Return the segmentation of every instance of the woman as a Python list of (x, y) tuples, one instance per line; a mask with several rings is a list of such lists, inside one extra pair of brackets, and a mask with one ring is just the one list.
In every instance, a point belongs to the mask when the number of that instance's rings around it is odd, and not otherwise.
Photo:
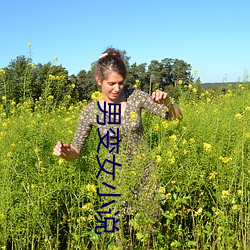
[[(134, 137), (132, 141), (129, 141), (128, 144), (136, 145), (142, 137), (143, 129), (141, 119), (141, 108), (144, 108), (152, 113), (168, 119), (171, 118), (181, 118), (182, 116), (180, 109), (176, 103), (172, 102), (167, 93), (159, 91), (152, 93), (152, 98), (147, 94), (138, 90), (128, 89), (124, 89), (124, 84), (127, 74), (127, 70), (120, 51), (110, 48), (101, 55), (96, 65), (95, 79), (98, 85), (100, 85), (102, 89), (103, 99), (106, 103), (121, 103), (121, 117), (122, 117), (120, 129), (121, 136), (125, 139), (127, 134), (131, 140), (131, 131)], [(107, 127), (102, 125), (97, 124), (94, 110), (98, 109), (96, 102), (92, 102), (84, 109), (81, 115), (76, 133), (72, 143), (69, 144), (58, 141), (54, 149), (53, 154), (69, 161), (77, 159), (84, 144), (90, 132), (93, 125), (97, 126), (103, 134), (107, 131)], [(135, 128), (131, 128), (131, 112), (135, 112), (138, 116), (137, 121), (132, 123)]]
[[(125, 172), (130, 166), (133, 171), (137, 167), (143, 166), (143, 173), (134, 183), (126, 182), (127, 173), (120, 177), (120, 185), (127, 185), (127, 193), (133, 193), (134, 197), (128, 202), (129, 195), (121, 197), (121, 202), (123, 209), (122, 213), (126, 215), (133, 215), (140, 210), (145, 203), (150, 203), (146, 210), (151, 212), (155, 209), (152, 204), (155, 200), (151, 194), (157, 189), (157, 184), (149, 185), (149, 167), (153, 163), (148, 161), (149, 154), (143, 149), (144, 157), (142, 157), (138, 165), (133, 162), (132, 158), (139, 153), (140, 146), (143, 140), (143, 128), (141, 116), (141, 110), (144, 109), (165, 119), (176, 118), (181, 118), (182, 114), (177, 104), (171, 101), (167, 93), (159, 91), (152, 94), (152, 97), (142, 91), (134, 89), (126, 89), (124, 85), (127, 74), (127, 70), (120, 51), (113, 48), (108, 48), (101, 56), (96, 64), (95, 73), (95, 79), (97, 84), (101, 86), (103, 98), (98, 104), (97, 100), (90, 103), (83, 110), (79, 120), (78, 127), (73, 140), (71, 144), (64, 143), (59, 141), (54, 148), (53, 154), (66, 160), (71, 161), (77, 159), (88, 137), (93, 126), (97, 127), (101, 139), (110, 129), (119, 129), (119, 139), (121, 139), (123, 146), (120, 150), (121, 154), (127, 156), (127, 159), (122, 167)], [(106, 116), (107, 118), (112, 114), (100, 112), (100, 110), (103, 110), (106, 104), (120, 104), (120, 124), (98, 124), (97, 119), (97, 115), (102, 121)], [(149, 217), (147, 211), (145, 217)], [(138, 200), (142, 197), (142, 200)]]

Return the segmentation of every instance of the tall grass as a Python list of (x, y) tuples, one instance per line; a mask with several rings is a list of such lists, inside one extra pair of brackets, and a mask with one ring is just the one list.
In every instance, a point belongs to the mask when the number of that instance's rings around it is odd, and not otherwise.
[[(134, 199), (128, 191), (128, 186), (132, 187), (141, 175), (145, 163), (148, 158), (155, 159), (155, 164), (151, 171), (151, 180), (160, 180), (159, 192), (166, 198), (161, 201), (161, 212), (160, 225), (155, 228), (151, 226), (156, 222), (142, 213), (130, 218), (129, 231), (124, 239), (125, 230), (122, 224), (123, 219), (120, 215), (120, 232), (95, 234), (94, 229), (98, 224), (94, 217), (97, 210), (101, 208), (101, 201), (96, 193), (96, 189), (100, 184), (95, 177), (99, 170), (96, 158), (96, 150), (98, 143), (98, 136), (95, 129), (92, 130), (90, 137), (78, 160), (74, 162), (67, 162), (52, 155), (54, 144), (59, 140), (71, 142), (80, 114), (86, 103), (82, 102), (71, 106), (61, 104), (59, 108), (54, 107), (53, 98), (47, 100), (46, 110), (39, 100), (35, 104), (27, 99), (21, 106), (9, 101), (8, 111), (10, 115), (6, 114), (5, 109), (1, 105), (0, 146), (1, 155), (0, 182), (0, 248), (5, 249), (123, 249), (115, 245), (118, 238), (135, 249), (249, 249), (250, 241), (249, 199), (250, 193), (250, 92), (248, 84), (239, 84), (237, 88), (231, 89), (221, 95), (213, 96), (208, 90), (200, 95), (194, 92), (182, 94), (179, 101), (184, 117), (182, 121), (167, 121), (147, 113), (143, 114), (145, 133), (151, 151), (150, 155), (137, 155), (129, 165), (121, 155), (120, 162), (124, 165), (117, 171), (124, 176), (118, 179), (120, 192), (122, 195), (116, 209), (124, 209), (120, 205), (125, 198), (133, 204)], [(144, 213), (149, 208), (142, 196), (140, 205), (145, 206)]]

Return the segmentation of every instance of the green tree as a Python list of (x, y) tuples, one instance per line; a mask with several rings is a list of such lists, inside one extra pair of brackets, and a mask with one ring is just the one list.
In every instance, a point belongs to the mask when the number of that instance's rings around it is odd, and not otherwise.
[(177, 59), (175, 59), (173, 64), (172, 67), (172, 73), (171, 71), (172, 78), (172, 82), (175, 87), (180, 79), (183, 83), (183, 85), (188, 85), (188, 84), (193, 82), (193, 80), (191, 74), (191, 65), (186, 63), (185, 61)]
[(156, 60), (152, 60), (148, 68), (148, 72), (152, 77), (152, 83), (154, 90), (159, 88), (164, 90), (166, 86), (173, 85), (171, 86), (176, 86), (178, 81), (178, 80), (182, 80), (184, 84), (188, 84), (188, 83), (192, 82), (191, 71), (191, 65), (186, 63), (185, 61), (177, 59), (166, 58), (159, 62)]
[[(149, 88), (149, 77), (147, 72), (146, 69), (147, 64), (145, 63), (140, 64), (138, 65), (135, 63), (131, 65), (128, 71), (127, 86), (128, 87), (133, 87), (136, 82), (138, 89), (148, 92)], [(136, 81), (139, 81), (137, 84)]]
[(45, 99), (50, 95), (52, 95), (56, 101), (62, 101), (65, 95), (70, 93), (70, 82), (68, 78), (68, 71), (60, 65), (60, 66), (53, 65), (51, 64), (53, 63), (49, 62), (45, 64), (41, 64), (39, 63), (36, 67), (36, 69), (33, 75), (32, 86), (33, 99), (37, 99), (41, 96), (45, 98)]
[(78, 74), (77, 77), (77, 87), (76, 87), (78, 92), (79, 98), (80, 101), (85, 99), (86, 100), (90, 100), (91, 96), (91, 95), (93, 92), (98, 90), (98, 86), (95, 81), (93, 75), (94, 69), (92, 64), (92, 69), (87, 72), (85, 70), (81, 70)]
[(33, 73), (32, 67), (31, 60), (29, 57), (28, 59), (24, 56), (19, 56), (14, 60), (12, 60), (6, 69), (6, 86), (7, 96), (8, 100), (14, 100), (18, 102), (32, 96), (32, 82), (31, 84), (32, 78), (32, 71)]

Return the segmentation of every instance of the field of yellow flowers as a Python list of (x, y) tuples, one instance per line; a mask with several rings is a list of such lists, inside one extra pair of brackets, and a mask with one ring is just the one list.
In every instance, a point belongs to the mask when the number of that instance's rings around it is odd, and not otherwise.
[[(185, 118), (181, 121), (168, 121), (144, 112), (143, 117), (145, 134), (151, 149), (151, 156), (155, 161), (155, 167), (152, 171), (152, 180), (161, 180), (158, 192), (162, 194), (160, 225), (154, 229), (149, 226), (153, 223), (142, 213), (130, 219), (126, 245), (133, 245), (133, 249), (249, 249), (250, 241), (250, 89), (248, 84), (238, 84), (237, 87), (229, 87), (226, 92), (216, 95), (206, 90), (198, 95), (195, 91), (182, 95), (178, 101)], [(80, 114), (87, 102), (82, 102), (70, 106), (61, 104), (58, 108), (53, 105), (53, 97), (49, 97), (44, 108), (39, 99), (35, 104), (28, 100), (21, 104), (10, 102), (8, 113), (1, 104), (0, 109), (0, 150), (1, 154), (0, 181), (0, 249), (123, 249), (116, 246), (116, 239), (126, 232), (120, 223), (120, 230), (114, 233), (104, 233), (97, 235), (94, 230), (98, 222), (93, 218), (100, 206), (100, 200), (96, 192), (98, 184), (96, 177), (99, 168), (96, 161), (97, 134), (96, 130), (92, 130), (90, 137), (79, 159), (74, 162), (66, 162), (52, 155), (53, 147), (58, 140), (68, 142), (72, 140)], [(132, 166), (122, 167), (120, 171), (125, 171), (128, 178), (120, 183), (121, 194), (128, 199), (133, 199), (126, 190), (126, 185), (133, 186), (143, 167), (144, 158), (149, 156), (137, 155)]]

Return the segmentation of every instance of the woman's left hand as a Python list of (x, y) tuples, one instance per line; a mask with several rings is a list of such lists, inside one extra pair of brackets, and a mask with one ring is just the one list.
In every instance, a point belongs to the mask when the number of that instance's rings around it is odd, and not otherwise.
[(156, 91), (158, 92), (154, 92), (153, 91), (152, 96), (153, 101), (159, 104), (167, 104), (171, 102), (171, 100), (168, 94), (168, 93), (160, 91)]

